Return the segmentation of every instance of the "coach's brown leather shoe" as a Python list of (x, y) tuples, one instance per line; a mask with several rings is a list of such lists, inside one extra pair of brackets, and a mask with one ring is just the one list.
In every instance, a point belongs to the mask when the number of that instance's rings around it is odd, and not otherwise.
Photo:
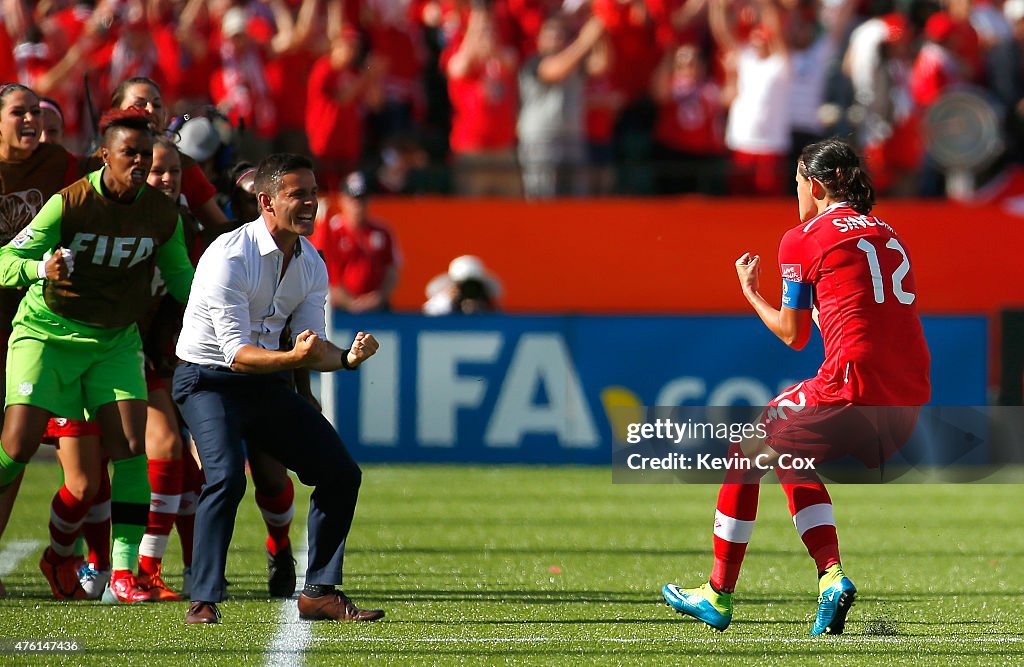
[(216, 604), (211, 602), (197, 601), (192, 601), (185, 618), (185, 624), (214, 624), (219, 623), (221, 616)]
[(334, 592), (315, 598), (307, 596), (303, 593), (299, 595), (298, 602), (299, 615), (301, 619), (308, 620), (368, 621), (374, 621), (382, 618), (386, 613), (382, 610), (370, 610), (360, 609), (343, 592)]

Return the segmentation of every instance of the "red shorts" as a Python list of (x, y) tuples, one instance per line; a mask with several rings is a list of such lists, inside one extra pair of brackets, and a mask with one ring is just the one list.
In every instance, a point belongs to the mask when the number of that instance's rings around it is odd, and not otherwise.
[(769, 403), (761, 418), (766, 430), (765, 443), (778, 453), (813, 459), (817, 464), (852, 456), (870, 468), (878, 468), (906, 443), (915, 429), (920, 411), (920, 406), (864, 406), (821, 392), (815, 378), (797, 384), (783, 391)]
[(158, 375), (155, 369), (150, 368), (148, 364), (145, 369), (145, 378), (148, 392), (152, 392), (166, 389), (166, 384), (163, 378)]
[(59, 445), (59, 438), (66, 437), (100, 436), (100, 428), (97, 422), (92, 422), (61, 418), (51, 418), (48, 423), (42, 439), (43, 444), (55, 445)]

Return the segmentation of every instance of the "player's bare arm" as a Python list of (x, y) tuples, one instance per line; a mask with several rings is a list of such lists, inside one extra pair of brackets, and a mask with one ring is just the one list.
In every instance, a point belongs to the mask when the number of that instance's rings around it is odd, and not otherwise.
[(743, 294), (763, 322), (780, 340), (793, 349), (800, 350), (804, 347), (810, 338), (812, 319), (811, 310), (800, 310), (784, 307), (776, 309), (759, 293), (760, 257), (747, 252), (737, 259), (735, 266)]

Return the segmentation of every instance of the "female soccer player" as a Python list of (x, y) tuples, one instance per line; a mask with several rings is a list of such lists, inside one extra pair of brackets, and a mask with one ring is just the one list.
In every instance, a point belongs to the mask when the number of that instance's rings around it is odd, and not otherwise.
[[(916, 307), (916, 282), (906, 246), (892, 227), (870, 214), (874, 201), (874, 189), (857, 153), (845, 143), (831, 138), (803, 149), (796, 171), (800, 224), (784, 234), (778, 254), (784, 289), (781, 309), (774, 308), (759, 294), (760, 257), (747, 252), (737, 260), (736, 268), (744, 296), (767, 327), (792, 349), (802, 349), (810, 337), (814, 309), (823, 338), (826, 358), (817, 375), (786, 390), (771, 401), (762, 418), (767, 434), (759, 453), (781, 454), (789, 446), (803, 447), (819, 462), (851, 454), (875, 467), (906, 440), (916, 420), (917, 408), (930, 399), (929, 354)], [(727, 479), (719, 492), (714, 529), (714, 565), (709, 581), (699, 588), (681, 589), (670, 582), (661, 590), (666, 602), (679, 612), (696, 618), (721, 631), (727, 629), (732, 617), (732, 597), (756, 515), (760, 474), (751, 479)], [(796, 528), (815, 563), (819, 578), (818, 612), (810, 634), (841, 634), (857, 590), (843, 572), (830, 496), (815, 473), (778, 470)], [(858, 406), (911, 406), (884, 410), (878, 414), (894, 417), (870, 423), (857, 422)], [(742, 453), (751, 458), (754, 448), (749, 446)]]
[[(0, 84), (0, 203), (0, 244), (6, 244), (29, 223), (49, 197), (78, 178), (78, 166), (75, 158), (61, 147), (41, 143), (43, 132), (43, 114), (38, 96), (29, 88), (17, 83)], [(13, 319), (24, 293), (22, 289), (0, 288), (0, 375), (6, 367), (7, 342), (11, 331)], [(5, 491), (0, 491), (0, 536), (6, 527), (21, 481), (19, 474)], [(4, 587), (0, 582), (0, 597), (4, 597)], [(6, 383), (0, 381), (0, 393)]]
[[(114, 461), (112, 503), (149, 501), (145, 456), (146, 392), (140, 339), (135, 322), (149, 305), (154, 271), (158, 266), (169, 291), (180, 301), (186, 301), (193, 273), (184, 244), (176, 205), (160, 192), (144, 187), (152, 159), (153, 134), (146, 119), (135, 112), (112, 112), (101, 118), (103, 167), (51, 197), (25, 229), (0, 251), (0, 285), (30, 287), (16, 315), (10, 341), (5, 420), (0, 438), (0, 488), (12, 483), (36, 451), (50, 416), (78, 419), (94, 415)], [(44, 556), (51, 568), (43, 568), (56, 595), (75, 598), (83, 597), (73, 559), (48, 552)], [(130, 546), (133, 536), (115, 536), (115, 540)]]

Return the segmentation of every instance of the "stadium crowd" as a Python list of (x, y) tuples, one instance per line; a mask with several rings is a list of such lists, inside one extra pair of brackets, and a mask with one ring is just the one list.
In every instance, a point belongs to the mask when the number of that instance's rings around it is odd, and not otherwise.
[(941, 195), (942, 176), (928, 154), (924, 121), (929, 108), (950, 88), (972, 86), (1003, 120), (1007, 148), (998, 167), (1021, 160), (1024, 111), (1024, 0), (315, 0), (0, 0), (0, 81), (18, 81), (53, 99), (63, 115), (68, 148), (84, 153), (93, 138), (96, 113), (118, 82), (137, 75), (156, 80), (173, 115), (209, 116), (217, 126), (235, 128), (228, 142), (250, 161), (276, 149), (312, 155), (321, 184), (334, 189), (356, 167), (371, 175), (371, 190), (394, 193), (443, 192), (539, 197), (620, 193), (782, 194), (792, 186), (789, 164), (804, 145), (828, 135), (848, 136), (863, 149), (881, 192), (901, 195)]

